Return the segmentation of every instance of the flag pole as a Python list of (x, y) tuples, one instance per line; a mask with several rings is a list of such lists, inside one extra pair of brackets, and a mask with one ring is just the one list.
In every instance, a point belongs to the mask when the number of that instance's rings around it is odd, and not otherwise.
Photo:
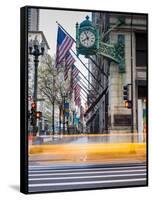
[(71, 53), (75, 53), (73, 54), (78, 58), (81, 63), (88, 71), (97, 82), (103, 90), (103, 87), (99, 81), (98, 81), (94, 75), (86, 66), (83, 62), (72, 49), (69, 49), (73, 52)]
[[(75, 56), (78, 58), (79, 61), (83, 64), (83, 66), (88, 70), (89, 73), (92, 75), (93, 78), (96, 80), (99, 85), (100, 85), (101, 88), (103, 89), (104, 87), (101, 85), (101, 83), (96, 79), (96, 77), (93, 75), (93, 73), (89, 70), (83, 62), (71, 48), (70, 50), (72, 51), (72, 53), (74, 53)], [(76, 40), (63, 28), (63, 26), (56, 21), (57, 24), (58, 24), (58, 26), (60, 26), (60, 27), (67, 35), (73, 39), (74, 42), (76, 43)], [(101, 73), (103, 73), (102, 71)], [(94, 65), (97, 66), (97, 65)], [(100, 68), (98, 67), (101, 70)], [(90, 58), (90, 57), (89, 57)], [(92, 59), (92, 58), (91, 58)], [(95, 61), (94, 61), (95, 62)], [(95, 64), (95, 63), (94, 63)]]
[(76, 40), (68, 33), (58, 21), (55, 22), (59, 25), (57, 26), (61, 26), (59, 27), (62, 28), (62, 29), (68, 36), (72, 38), (75, 43), (76, 43)]
[(82, 90), (88, 95), (88, 92), (80, 85), (79, 85)]
[(80, 95), (86, 102), (88, 101), (87, 97), (84, 95), (83, 90), (81, 90)]
[(79, 69), (79, 72), (82, 76), (92, 87), (96, 92), (96, 93), (100, 94), (99, 93), (96, 89), (90, 82), (83, 74)]
[[(85, 95), (87, 93), (83, 92), (83, 90), (81, 90), (80, 94), (82, 94), (85, 97)], [(87, 99), (87, 96), (86, 99)], [(85, 93), (85, 94), (84, 94)]]
[(84, 116), (88, 116), (87, 115), (91, 110), (92, 109), (93, 109), (100, 100), (106, 93), (108, 88), (108, 85), (103, 91), (101, 94), (92, 104), (87, 110), (84, 115)]
[[(72, 49), (71, 50), (83, 65), (89, 72), (92, 76), (97, 82), (100, 86), (102, 89), (104, 89), (100, 95), (99, 95), (95, 101), (94, 103), (93, 101), (93, 103), (88, 109), (85, 114), (86, 116), (90, 111), (100, 100), (105, 94), (108, 88), (107, 86), (105, 89), (104, 88), (101, 84), (95, 77), (93, 74), (86, 66), (82, 61)], [(67, 35), (68, 35), (72, 38), (75, 43), (77, 41), (62, 27), (56, 20), (56, 22), (65, 33), (67, 33)], [(96, 63), (95, 66), (97, 67)], [(99, 66), (98, 68), (100, 69)]]
[[(86, 90), (88, 90), (84, 84), (79, 80), (78, 80), (80, 84), (78, 84)], [(89, 92), (94, 96), (94, 95), (90, 90)]]
[[(108, 76), (100, 67), (95, 61), (96, 60), (93, 60), (89, 55), (88, 57), (94, 64), (104, 76), (106, 76), (107, 79), (108, 77)], [(73, 40), (76, 44), (76, 40), (65, 30), (61, 24), (56, 21), (57, 24), (62, 28), (64, 32), (68, 34)]]
[(86, 102), (87, 98), (86, 100), (80, 93), (80, 97)]
[(80, 96), (86, 101), (87, 101), (87, 97), (82, 93), (80, 91)]

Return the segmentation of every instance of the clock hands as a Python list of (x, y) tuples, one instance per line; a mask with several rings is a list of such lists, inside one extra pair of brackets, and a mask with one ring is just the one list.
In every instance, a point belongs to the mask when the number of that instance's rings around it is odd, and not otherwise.
[(87, 48), (92, 46), (93, 45), (95, 41), (95, 37), (91, 31), (90, 32), (88, 31), (83, 31), (80, 35), (80, 42), (81, 42), (83, 46), (87, 47)]
[(81, 41), (89, 40), (89, 38), (86, 32), (83, 33), (86, 35), (86, 38)]
[(86, 32), (84, 32), (86, 36), (87, 41), (89, 38)]
[(82, 42), (89, 39), (90, 38), (86, 38), (82, 40)]

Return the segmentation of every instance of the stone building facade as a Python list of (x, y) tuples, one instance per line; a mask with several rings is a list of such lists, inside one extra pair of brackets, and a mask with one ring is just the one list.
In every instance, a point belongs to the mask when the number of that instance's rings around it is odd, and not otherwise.
[[(100, 35), (100, 39), (105, 43), (112, 44), (117, 44), (119, 37), (124, 37), (124, 60), (125, 62), (123, 71), (118, 64), (105, 56), (92, 56), (98, 65), (108, 76), (103, 75), (97, 67), (90, 61), (89, 65), (92, 72), (96, 77), (103, 87), (103, 88), (90, 76), (90, 80), (101, 94), (104, 88), (108, 87), (107, 91), (96, 105), (90, 111), (87, 116), (87, 128), (89, 132), (94, 133), (107, 133), (130, 132), (132, 124), (132, 115), (133, 117), (133, 131), (136, 133), (142, 133), (146, 131), (146, 119), (147, 99), (147, 30), (147, 15), (141, 14), (129, 14), (98, 12), (92, 13), (92, 18), (93, 24), (99, 28)], [(132, 109), (125, 108), (123, 97), (123, 86), (129, 84), (133, 84), (133, 112)], [(123, 19), (123, 23), (119, 24), (121, 19)], [(141, 141), (143, 138), (141, 135)], [(89, 102), (90, 106), (92, 104)]]

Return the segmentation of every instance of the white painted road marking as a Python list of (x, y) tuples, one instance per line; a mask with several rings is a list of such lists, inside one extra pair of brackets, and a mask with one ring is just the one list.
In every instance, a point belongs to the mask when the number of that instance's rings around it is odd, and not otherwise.
[(29, 174), (29, 177), (40, 176), (56, 175), (71, 175), (80, 174), (78, 175), (83, 174), (89, 174), (87, 173), (92, 174), (107, 173), (117, 173), (132, 172), (138, 172), (136, 171), (140, 172), (144, 172), (147, 170), (145, 169), (140, 169), (138, 170), (122, 170), (108, 171), (99, 171), (95, 172), (97, 171), (89, 172), (77, 172), (63, 173), (50, 173), (52, 172), (47, 173), (43, 174), (45, 173), (39, 174)]
[(135, 186), (146, 185), (147, 183), (147, 169), (145, 165), (141, 164), (142, 165), (124, 166), (112, 166), (106, 167), (101, 165), (101, 166), (96, 167), (92, 168), (88, 168), (88, 166), (85, 168), (74, 168), (66, 169), (68, 168), (58, 169), (54, 168), (54, 169), (49, 168), (49, 166), (43, 168), (40, 166), (32, 169), (29, 165), (29, 174), (28, 178), (29, 184), (28, 183), (29, 192), (48, 191), (57, 191), (62, 189), (64, 190), (76, 188), (82, 188), (86, 189), (91, 187), (96, 188), (119, 186)]
[(138, 168), (136, 169), (145, 168), (145, 166), (135, 166), (137, 167), (133, 166), (129, 166), (131, 167), (123, 167), (119, 168), (121, 167), (117, 167), (103, 168), (90, 168), (86, 169), (88, 168), (82, 169), (84, 168), (80, 169), (81, 168), (77, 169), (61, 169), (57, 170), (51, 169), (44, 170), (43, 168), (41, 169), (41, 168), (38, 170), (29, 170), (29, 172), (34, 172), (38, 173), (42, 171), (41, 170), (43, 170), (43, 172), (50, 172), (50, 170), (53, 172), (68, 171), (68, 172), (71, 171), (92, 171), (97, 170), (95, 171), (100, 170), (104, 170), (108, 171), (110, 169), (122, 169), (120, 170), (127, 169), (131, 169)]
[(110, 183), (115, 183), (128, 182), (143, 181), (145, 181), (145, 178), (137, 178), (135, 179), (127, 179), (113, 180), (97, 181), (91, 181), (87, 182), (89, 181), (77, 182), (72, 182), (56, 183), (43, 183), (33, 184), (29, 184), (29, 187), (39, 187), (54, 186), (60, 186), (75, 185), (82, 185), (86, 184), (85, 185), (91, 184), (95, 184)]
[(62, 180), (71, 179), (79, 179), (94, 178), (98, 178), (113, 177), (121, 177), (136, 176), (142, 176), (147, 174), (145, 173), (141, 174), (122, 174), (112, 175), (108, 175), (94, 176), (84, 176), (70, 177), (62, 177), (48, 178), (33, 178), (29, 179), (29, 181), (42, 180), (60, 180), (64, 179)]

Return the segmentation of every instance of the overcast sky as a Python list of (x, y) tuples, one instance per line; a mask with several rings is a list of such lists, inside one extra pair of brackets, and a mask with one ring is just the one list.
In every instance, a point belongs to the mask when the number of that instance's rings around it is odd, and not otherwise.
[[(54, 56), (56, 52), (57, 31), (58, 26), (56, 22), (57, 21), (61, 24), (68, 33), (75, 39), (76, 35), (76, 30), (75, 25), (77, 22), (80, 23), (84, 20), (87, 15), (91, 18), (91, 12), (73, 11), (54, 10), (48, 9), (40, 9), (40, 28), (39, 26), (40, 31), (43, 31), (47, 41), (50, 47), (50, 51), (49, 52), (51, 56)], [(78, 68), (86, 77), (88, 76), (88, 72), (87, 71), (81, 63), (77, 60), (75, 64)], [(80, 57), (86, 65), (87, 62), (88, 64), (88, 59), (85, 59), (84, 56), (80, 56)], [(73, 48), (73, 49), (76, 53), (75, 45), (74, 43)]]
[(49, 44), (50, 48), (50, 54), (53, 55), (55, 54), (56, 50), (57, 31), (57, 28), (58, 26), (56, 22), (57, 21), (62, 25), (71, 36), (75, 39), (75, 33), (76, 31), (75, 26), (76, 22), (81, 23), (85, 18), (88, 14), (91, 18), (91, 12), (73, 11), (54, 10), (48, 9), (40, 9), (40, 31), (41, 29), (44, 33)]

